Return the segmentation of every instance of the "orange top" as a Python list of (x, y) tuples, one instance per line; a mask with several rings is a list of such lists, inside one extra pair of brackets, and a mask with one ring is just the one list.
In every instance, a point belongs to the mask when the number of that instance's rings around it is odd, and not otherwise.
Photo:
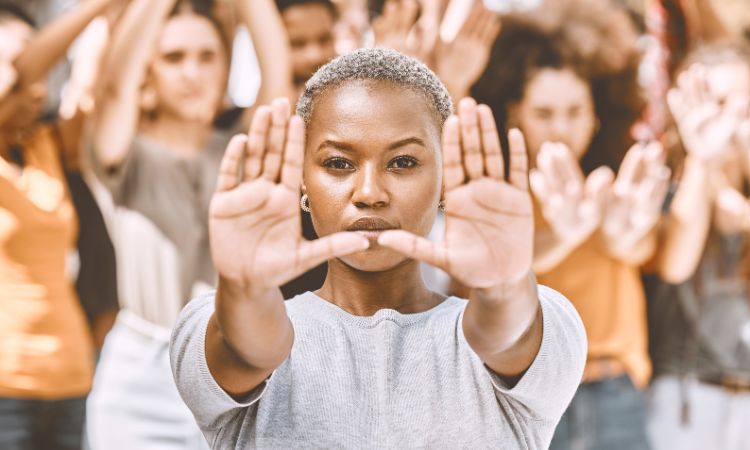
[(74, 247), (77, 233), (77, 219), (66, 185), (55, 142), (49, 130), (45, 129), (36, 134), (25, 147), (26, 164), (21, 175), (0, 157), (0, 396), (33, 399), (60, 399), (86, 395), (90, 388), (93, 372), (93, 348), (87, 323), (71, 282), (66, 275), (66, 258), (68, 251)]
[(619, 261), (605, 254), (593, 237), (575, 250), (560, 264), (548, 273), (538, 276), (538, 283), (551, 287), (566, 296), (575, 306), (581, 317), (588, 336), (588, 362), (599, 359), (614, 359), (622, 365), (637, 386), (645, 387), (651, 375), (651, 369), (647, 345), (646, 303), (639, 268)]

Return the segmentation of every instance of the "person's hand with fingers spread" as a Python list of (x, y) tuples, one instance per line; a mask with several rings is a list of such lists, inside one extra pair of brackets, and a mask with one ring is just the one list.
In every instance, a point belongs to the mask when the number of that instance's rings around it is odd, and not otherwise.
[(653, 142), (648, 144), (635, 144), (626, 154), (607, 200), (601, 231), (606, 246), (612, 255), (637, 265), (644, 262), (653, 254), (655, 241), (653, 233), (660, 218), (663, 204), (669, 185), (670, 171), (664, 164), (663, 149), (659, 143)]
[[(378, 237), (378, 243), (412, 258), (424, 261), (443, 270), (472, 290), (464, 322), (465, 334), (473, 348), (490, 368), (505, 375), (517, 375), (527, 368), (531, 358), (511, 359), (502, 350), (507, 349), (508, 329), (512, 330), (512, 342), (517, 343), (519, 337), (531, 329), (536, 330), (518, 348), (537, 348), (542, 334), (533, 326), (538, 324), (536, 290), (531, 268), (533, 247), (533, 214), (531, 198), (528, 189), (528, 172), (526, 150), (522, 134), (517, 129), (509, 133), (510, 149), (509, 178), (505, 178), (504, 163), (493, 114), (487, 105), (478, 105), (469, 98), (460, 101), (458, 117), (452, 116), (446, 121), (443, 131), (443, 168), (445, 208), (445, 234), (443, 242), (433, 242), (404, 230), (385, 231)], [(507, 309), (512, 309), (517, 314), (510, 320)]]
[[(241, 378), (227, 377), (227, 387), (236, 386), (237, 392), (259, 383), (288, 355), (292, 338), (291, 324), (286, 316), (279, 286), (329, 259), (363, 250), (369, 247), (369, 240), (355, 232), (339, 232), (314, 241), (307, 241), (302, 237), (299, 204), (305, 134), (303, 122), (298, 116), (290, 116), (288, 99), (277, 99), (270, 107), (260, 106), (254, 117), (247, 137), (238, 136), (231, 141), (223, 158), (215, 194), (211, 201), (209, 213), (209, 234), (212, 258), (220, 278), (217, 296), (217, 313), (222, 327), (231, 327), (238, 339), (227, 344), (252, 368)], [(222, 354), (217, 354), (216, 358), (217, 364), (221, 364)], [(220, 330), (212, 328), (218, 337)]]
[(545, 271), (555, 265), (590, 237), (600, 226), (607, 195), (615, 175), (606, 167), (599, 167), (585, 178), (578, 163), (567, 146), (563, 144), (546, 142), (542, 145), (538, 154), (536, 168), (532, 169), (530, 175), (531, 188), (541, 208), (542, 215), (552, 235), (552, 242), (539, 243), (539, 249), (535, 263), (537, 270)]
[(372, 26), (375, 42), (375, 46), (380, 47), (390, 48), (414, 57), (426, 63), (430, 63), (431, 58), (434, 47), (434, 40), (422, 35), (418, 22), (420, 7), (418, 0), (387, 0), (384, 5), (383, 12), (380, 16), (373, 20)]
[(721, 161), (731, 148), (730, 142), (738, 129), (742, 120), (746, 117), (748, 108), (748, 98), (742, 95), (730, 96), (723, 100), (713, 93), (709, 77), (708, 68), (699, 64), (695, 64), (679, 75), (676, 87), (669, 91), (667, 99), (683, 143), (689, 155), (705, 162)]
[(453, 98), (461, 98), (466, 95), (485, 69), (489, 59), (491, 48), (501, 28), (501, 24), (499, 16), (486, 8), (482, 2), (476, 2), (457, 35), (452, 42), (439, 42), (435, 52), (435, 71), (447, 87)]

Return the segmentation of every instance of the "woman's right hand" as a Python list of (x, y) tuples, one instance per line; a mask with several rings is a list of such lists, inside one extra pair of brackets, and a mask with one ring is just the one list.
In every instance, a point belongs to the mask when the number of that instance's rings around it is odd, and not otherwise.
[(530, 172), (530, 183), (532, 190), (541, 207), (543, 217), (560, 243), (570, 247), (579, 246), (600, 226), (607, 195), (614, 179), (614, 173), (607, 167), (600, 167), (585, 178), (577, 162), (568, 147), (564, 144), (546, 142), (541, 147), (537, 157), (537, 167)]
[(302, 238), (299, 203), (304, 153), (304, 124), (299, 116), (290, 116), (290, 107), (287, 99), (277, 99), (269, 106), (259, 106), (252, 121), (248, 136), (237, 136), (230, 142), (222, 161), (216, 191), (211, 201), (209, 215), (209, 236), (213, 261), (221, 279), (245, 290), (250, 289), (254, 291), (275, 288), (327, 260), (367, 249), (370, 241), (355, 232), (340, 232), (311, 242)]
[(723, 161), (732, 147), (731, 142), (748, 110), (748, 98), (740, 96), (730, 96), (725, 99), (717, 97), (712, 90), (709, 68), (700, 64), (695, 64), (678, 76), (677, 86), (669, 91), (667, 98), (670, 110), (676, 122), (681, 139), (688, 154), (704, 162)]

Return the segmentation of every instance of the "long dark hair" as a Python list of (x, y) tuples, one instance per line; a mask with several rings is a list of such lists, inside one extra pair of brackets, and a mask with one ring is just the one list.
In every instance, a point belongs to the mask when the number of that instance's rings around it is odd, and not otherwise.
[(539, 69), (548, 68), (558, 69), (569, 68), (589, 84), (600, 126), (581, 162), (584, 172), (589, 173), (599, 166), (606, 165), (616, 171), (624, 154), (633, 142), (630, 129), (641, 114), (645, 103), (638, 84), (639, 55), (635, 46), (637, 37), (631, 20), (627, 13), (612, 6), (596, 7), (597, 3), (556, 1), (535, 12), (534, 17), (527, 15), (507, 16), (503, 22), (503, 29), (493, 46), (488, 67), (472, 90), (472, 95), (480, 102), (488, 104), (495, 113), (498, 129), (507, 131), (508, 107), (522, 100), (527, 83)]

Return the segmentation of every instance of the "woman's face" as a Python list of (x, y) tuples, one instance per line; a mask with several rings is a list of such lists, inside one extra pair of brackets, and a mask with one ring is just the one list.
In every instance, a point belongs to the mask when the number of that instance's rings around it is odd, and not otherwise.
[(158, 112), (172, 115), (184, 121), (211, 123), (220, 107), (228, 74), (228, 56), (218, 32), (213, 24), (206, 18), (192, 14), (181, 14), (168, 20), (163, 29), (157, 45), (157, 51), (151, 69), (151, 80), (156, 96)]
[(509, 117), (514, 125), (521, 129), (525, 135), (530, 155), (530, 164), (535, 164), (536, 155), (542, 143), (547, 141), (565, 143), (579, 160), (588, 149), (596, 129), (596, 119), (594, 103), (589, 84), (569, 69), (555, 69), (547, 68), (538, 71), (527, 81), (522, 100), (510, 108)]
[(316, 231), (321, 237), (340, 231), (354, 230), (364, 233), (371, 241), (371, 249), (340, 259), (346, 264), (361, 271), (384, 271), (407, 260), (399, 254), (376, 244), (378, 232), (390, 228), (404, 229), (421, 236), (428, 234), (436, 217), (441, 194), (442, 172), (440, 143), (441, 127), (426, 99), (412, 90), (383, 82), (367, 81), (352, 81), (326, 91), (316, 101), (312, 117), (308, 126), (304, 167), (304, 189), (309, 197), (312, 220)]

